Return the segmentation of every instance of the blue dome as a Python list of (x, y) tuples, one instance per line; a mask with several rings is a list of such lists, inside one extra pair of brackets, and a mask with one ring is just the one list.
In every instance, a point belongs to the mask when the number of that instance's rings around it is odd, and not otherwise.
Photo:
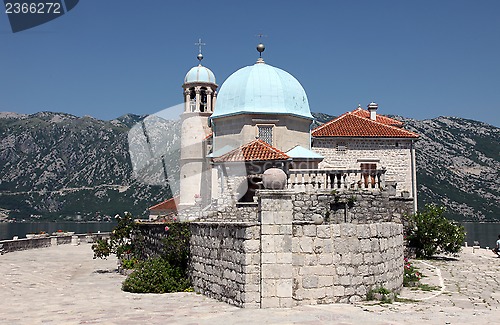
[(189, 70), (185, 77), (184, 83), (210, 83), (215, 84), (216, 82), (215, 77), (212, 71), (209, 69), (205, 67), (200, 64), (200, 65), (194, 67)]
[(266, 64), (262, 62), (258, 62), (252, 66), (245, 67), (238, 70), (228, 77), (221, 87), (217, 99), (214, 112), (210, 118), (215, 119), (220, 117), (247, 113), (254, 114), (284, 114), (293, 115), (310, 119), (313, 119), (310, 110), (306, 93), (300, 83), (291, 75), (285, 71)]

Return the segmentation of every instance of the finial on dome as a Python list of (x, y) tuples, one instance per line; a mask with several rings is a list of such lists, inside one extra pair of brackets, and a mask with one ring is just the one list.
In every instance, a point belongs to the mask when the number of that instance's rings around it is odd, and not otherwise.
[(265, 50), (265, 48), (264, 44), (260, 43), (257, 46), (257, 51), (261, 54), (259, 54), (261, 58), (262, 52), (266, 51)]
[(259, 53), (259, 57), (257, 61), (257, 63), (265, 63), (262, 57), (262, 53), (265, 49), (265, 48), (264, 44), (260, 43), (257, 46), (257, 50)]
[(203, 59), (202, 48), (202, 46), (206, 45), (206, 43), (203, 43), (201, 38), (200, 37), (197, 43), (194, 44), (199, 47), (199, 54), (197, 56), (198, 61), (199, 59), (200, 65)]
[(259, 60), (258, 58), (257, 63), (264, 63), (264, 60), (262, 58), (262, 52), (266, 51), (265, 50), (265, 46), (261, 41), (263, 36), (267, 36), (266, 35), (260, 34), (256, 35), (258, 36), (260, 40), (259, 43), (256, 48), (259, 53)]

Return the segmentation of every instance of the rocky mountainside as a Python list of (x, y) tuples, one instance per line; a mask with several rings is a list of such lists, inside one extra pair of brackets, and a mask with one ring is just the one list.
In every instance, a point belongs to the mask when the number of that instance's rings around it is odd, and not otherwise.
[[(169, 197), (179, 170), (177, 162), (179, 149), (178, 121), (168, 121), (155, 116), (140, 116), (129, 114), (111, 121), (103, 121), (88, 117), (81, 118), (62, 113), (41, 112), (36, 114), (26, 115), (11, 113), (0, 113), (0, 217), (21, 219), (38, 218), (73, 218), (91, 220), (101, 219), (127, 210), (138, 216), (146, 216), (148, 207)], [(419, 204), (432, 203), (446, 205), (449, 216), (456, 219), (481, 220), (500, 219), (499, 185), (500, 169), (499, 155), (500, 129), (480, 122), (456, 118), (439, 118), (421, 121), (396, 117), (405, 122), (407, 128), (420, 134), (422, 138), (416, 143), (417, 155), (419, 194)], [(332, 116), (321, 114), (314, 114), (319, 123), (329, 120)]]
[(482, 122), (452, 117), (439, 117), (434, 119), (421, 121), (403, 118), (398, 118), (405, 123), (407, 129), (420, 134), (420, 140), (416, 143), (417, 175), (419, 198), (419, 204), (432, 202), (446, 206), (450, 217), (460, 220), (500, 220), (500, 129)]
[(143, 215), (147, 207), (171, 196), (168, 187), (137, 181), (131, 166), (128, 136), (130, 128), (139, 121), (143, 120), (145, 116), (127, 115), (111, 121), (103, 121), (88, 117), (81, 118), (62, 113), (41, 112), (33, 115), (23, 115), (11, 113), (0, 113), (0, 210), (0, 214), (18, 219), (27, 219), (31, 216), (37, 218), (72, 218), (90, 220), (97, 220), (125, 211), (129, 211), (137, 215)]

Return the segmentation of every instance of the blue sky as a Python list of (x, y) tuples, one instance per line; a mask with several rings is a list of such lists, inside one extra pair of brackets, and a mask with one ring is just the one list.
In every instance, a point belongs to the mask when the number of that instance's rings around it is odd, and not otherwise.
[(65, 112), (80, 116), (89, 115), (102, 119), (111, 119), (127, 113), (149, 114), (182, 102), (182, 84), (185, 73), (196, 64), (197, 48), (194, 44), (200, 36), (205, 43), (203, 63), (215, 73), (219, 86), (233, 72), (244, 66), (253, 64), (258, 56), (255, 47), (259, 41), (257, 34), (262, 33), (266, 49), (263, 56), (267, 63), (288, 71), (298, 79), (306, 90), (312, 111), (338, 115), (355, 108), (360, 103), (364, 108), (371, 101), (377, 101), (381, 114), (394, 114), (420, 119), (442, 116), (460, 116), (500, 126), (500, 4), (499, 0), (465, 1), (460, 0), (422, 1), (223, 1), (105, 0), (83, 0), (71, 11), (57, 19), (29, 30), (12, 34), (6, 13), (0, 12), (0, 111), (31, 113), (42, 111)]

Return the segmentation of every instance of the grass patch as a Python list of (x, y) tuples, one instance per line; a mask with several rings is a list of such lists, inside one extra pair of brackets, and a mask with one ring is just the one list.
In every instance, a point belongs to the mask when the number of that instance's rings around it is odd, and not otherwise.
[(428, 292), (433, 291), (439, 291), (441, 288), (438, 286), (433, 286), (426, 284), (420, 284), (416, 287), (410, 289), (413, 290), (419, 290)]
[(418, 301), (416, 300), (407, 298), (403, 298), (396, 296), (394, 300), (394, 302), (405, 303), (417, 303)]

